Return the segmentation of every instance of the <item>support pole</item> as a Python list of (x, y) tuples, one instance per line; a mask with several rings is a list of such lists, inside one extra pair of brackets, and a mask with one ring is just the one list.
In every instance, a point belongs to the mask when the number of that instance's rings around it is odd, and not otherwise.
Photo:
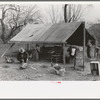
[(8, 50), (12, 48), (15, 44), (14, 42), (9, 48), (7, 48), (1, 56), (1, 58), (6, 54)]
[(29, 49), (29, 44), (27, 44), (27, 52)]
[(95, 42), (94, 46), (95, 44), (94, 51), (94, 58), (96, 58), (96, 40)]
[(84, 71), (85, 63), (85, 49), (86, 37), (85, 26), (85, 22), (83, 22), (83, 69)]
[(65, 67), (65, 43), (63, 43), (63, 59), (64, 69)]
[(97, 41), (95, 39), (95, 47), (94, 56), (96, 60), (97, 58), (96, 51), (97, 45)]

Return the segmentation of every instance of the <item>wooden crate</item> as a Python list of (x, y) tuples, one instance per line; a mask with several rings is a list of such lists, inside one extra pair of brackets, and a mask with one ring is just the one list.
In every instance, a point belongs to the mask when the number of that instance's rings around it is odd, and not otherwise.
[(98, 61), (91, 61), (90, 64), (91, 74), (94, 75), (100, 75), (100, 62)]

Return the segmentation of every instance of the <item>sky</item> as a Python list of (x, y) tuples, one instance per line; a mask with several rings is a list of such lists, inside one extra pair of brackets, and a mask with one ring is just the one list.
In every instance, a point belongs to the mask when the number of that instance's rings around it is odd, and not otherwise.
[[(81, 18), (87, 22), (96, 23), (98, 18), (99, 20), (100, 18), (100, 2), (98, 3), (87, 3), (92, 5), (92, 7), (90, 7), (87, 11), (86, 9), (86, 13), (82, 16), (84, 17)], [(43, 12), (45, 12), (42, 10), (45, 10), (49, 7), (47, 6), (51, 4), (40, 4), (40, 7)], [(84, 5), (83, 6), (88, 4), (84, 3), (78, 3), (80, 4)], [(55, 5), (60, 3), (54, 3), (56, 4), (52, 4)], [(76, 3), (75, 2), (75, 4), (76, 4)]]
[(45, 18), (47, 19), (48, 18), (46, 14), (50, 5), (61, 5), (66, 3), (69, 4), (67, 3), (72, 4), (80, 4), (84, 5), (91, 4), (92, 5), (91, 9), (90, 7), (88, 11), (86, 11), (86, 14), (81, 18), (87, 22), (89, 22), (96, 23), (98, 18), (99, 20), (100, 18), (100, 2), (59, 2), (55, 1), (57, 2), (23, 2), (25, 3), (21, 2), (0, 2), (0, 4), (11, 3), (9, 4), (13, 3), (16, 4), (20, 4), (24, 5), (22, 4), (26, 5), (30, 4), (28, 5), (32, 4), (30, 5), (35, 4), (37, 4), (40, 9), (42, 14), (44, 17)]
[(95, 22), (98, 20), (96, 19), (100, 19), (100, 3), (96, 4), (93, 4), (93, 8), (91, 8), (91, 11), (90, 9), (88, 13), (85, 17), (84, 15), (84, 18), (86, 21)]
[(46, 12), (48, 8), (50, 5), (61, 5), (66, 3), (73, 4), (82, 4), (83, 6), (88, 4), (93, 6), (91, 7), (87, 10), (86, 9), (86, 13), (82, 16), (82, 20), (86, 21), (87, 22), (93, 23), (97, 23), (97, 20), (100, 19), (100, 2), (77, 2), (79, 3), (75, 2), (62, 2), (64, 3), (60, 2), (61, 3), (57, 2), (51, 3), (45, 2), (47, 3), (37, 3), (39, 6), (43, 14), (46, 16), (45, 14), (45, 10)]

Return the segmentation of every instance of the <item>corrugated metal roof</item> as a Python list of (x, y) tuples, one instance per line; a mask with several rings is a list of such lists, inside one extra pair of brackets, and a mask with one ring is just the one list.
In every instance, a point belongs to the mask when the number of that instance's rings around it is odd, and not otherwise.
[(14, 37), (9, 41), (18, 42), (16, 41), (21, 42), (26, 42), (24, 41), (28, 42), (32, 42), (30, 41), (35, 42), (57, 42), (55, 43), (60, 42), (64, 42), (74, 33), (76, 29), (80, 26), (81, 22), (74, 22), (70, 23), (64, 23), (48, 24), (29, 24), (25, 27), (24, 27), (22, 31), (18, 33), (15, 37)]

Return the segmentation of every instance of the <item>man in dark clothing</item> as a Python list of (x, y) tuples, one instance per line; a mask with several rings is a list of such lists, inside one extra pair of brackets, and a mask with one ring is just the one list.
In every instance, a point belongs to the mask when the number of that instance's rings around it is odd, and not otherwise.
[(17, 55), (17, 60), (21, 63), (26, 63), (28, 60), (28, 54), (22, 47), (20, 50), (19, 48), (19, 53)]

